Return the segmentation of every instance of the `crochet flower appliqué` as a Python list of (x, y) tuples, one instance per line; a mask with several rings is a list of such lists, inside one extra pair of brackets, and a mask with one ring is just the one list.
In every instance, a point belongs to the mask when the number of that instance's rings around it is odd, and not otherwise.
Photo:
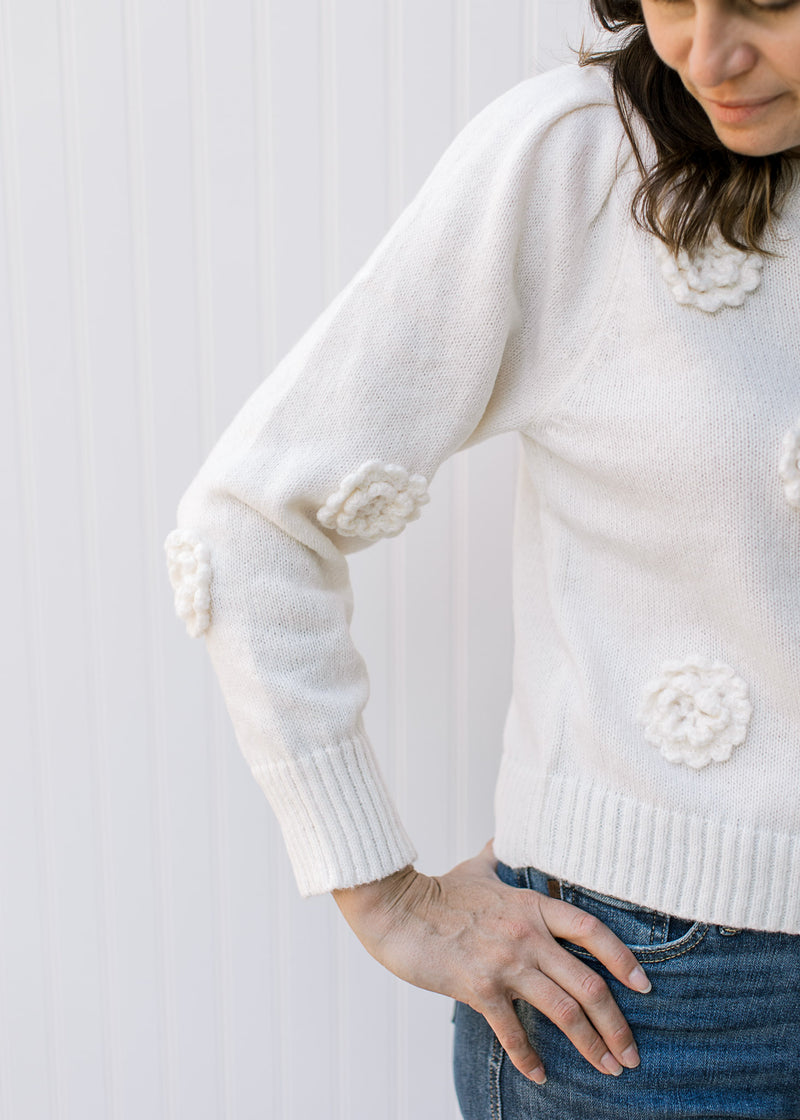
[(357, 536), (370, 540), (398, 535), (409, 521), (417, 519), (420, 515), (419, 507), (428, 502), (427, 481), (422, 475), (410, 474), (401, 466), (370, 460), (343, 479), (337, 491), (331, 495), (317, 513), (318, 521), (344, 536)]
[(741, 306), (748, 293), (756, 289), (760, 283), (763, 260), (760, 254), (740, 250), (727, 243), (719, 236), (691, 258), (685, 250), (680, 250), (676, 258), (662, 241), (654, 239), (655, 249), (661, 265), (661, 270), (679, 304), (695, 306), (706, 312), (714, 312), (723, 306)]
[(210, 625), (210, 593), (211, 571), (209, 546), (190, 529), (173, 529), (166, 538), (164, 544), (167, 555), (169, 577), (174, 593), (176, 615), (185, 620), (189, 636), (199, 637)]
[(782, 452), (779, 464), (779, 472), (783, 483), (786, 499), (792, 506), (800, 508), (800, 418), (785, 434), (782, 443)]
[(645, 737), (669, 762), (681, 762), (698, 770), (712, 761), (720, 762), (728, 760), (733, 748), (744, 741), (752, 710), (746, 682), (727, 664), (693, 655), (684, 661), (669, 661), (662, 664), (661, 675), (647, 684), (637, 718), (644, 726)]

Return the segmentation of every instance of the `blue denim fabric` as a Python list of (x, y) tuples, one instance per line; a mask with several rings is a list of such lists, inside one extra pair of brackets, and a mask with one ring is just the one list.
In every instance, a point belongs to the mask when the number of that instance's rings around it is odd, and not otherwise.
[[(528, 1080), (512, 1065), (485, 1019), (468, 1005), (455, 1001), (453, 1067), (459, 1104), (465, 1120), (618, 1120), (625, 1116), (646, 1120), (759, 1118), (763, 1120), (798, 1120), (800, 1116), (800, 935), (728, 928), (677, 918), (558, 880), (562, 899), (597, 916), (636, 954), (652, 983), (652, 990), (644, 995), (627, 988), (585, 950), (559, 938), (559, 943), (601, 973), (634, 1034), (642, 1064), (615, 1077), (598, 1072), (546, 1016), (523, 1000), (515, 1000), (516, 1010), (545, 1068), (548, 1080), (541, 1087)], [(514, 869), (498, 862), (497, 873), (506, 884), (547, 893), (547, 875), (533, 868)]]

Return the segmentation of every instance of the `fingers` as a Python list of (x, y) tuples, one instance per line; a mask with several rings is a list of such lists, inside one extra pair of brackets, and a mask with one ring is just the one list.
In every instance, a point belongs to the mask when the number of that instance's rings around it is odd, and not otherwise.
[(513, 1004), (506, 999), (500, 999), (494, 1004), (479, 1009), (496, 1035), (499, 1042), (513, 1064), (525, 1077), (539, 1084), (544, 1084), (546, 1077), (541, 1060), (530, 1044), (527, 1034), (514, 1009)]
[[(576, 1048), (599, 1072), (616, 1076), (622, 1073), (623, 1067), (634, 1068), (641, 1062), (631, 1029), (615, 1001), (606, 983), (600, 975), (559, 947), (566, 958), (557, 969), (547, 966), (547, 974), (538, 971), (531, 977), (530, 992), (523, 997), (541, 1011), (566, 1035)], [(555, 974), (557, 981), (550, 978)]]
[[(532, 999), (524, 995), (561, 1029), (590, 1063), (599, 1071), (619, 1075), (623, 1067), (634, 1068), (641, 1063), (632, 1032), (603, 977), (554, 941), (540, 949), (539, 972), (531, 977)], [(540, 911), (551, 934), (586, 948), (620, 981), (640, 992), (648, 992), (652, 987), (632, 951), (599, 918), (568, 903), (538, 894)]]
[(645, 993), (650, 991), (652, 986), (634, 954), (602, 921), (591, 914), (563, 901), (540, 895), (541, 912), (551, 933), (555, 936), (581, 946), (586, 949), (602, 963), (620, 982), (637, 991)]
[(633, 1068), (641, 1064), (631, 1029), (618, 1007), (606, 983), (599, 974), (573, 957), (560, 946), (554, 946), (560, 956), (552, 962), (542, 959), (539, 969), (533, 969), (516, 991), (500, 990), (496, 981), (487, 977), (475, 983), (478, 999), (472, 1004), (486, 1019), (515, 1067), (526, 1077), (541, 1084), (546, 1080), (540, 1057), (534, 1049), (511, 1001), (519, 997), (543, 1013), (570, 1041), (584, 1058), (600, 1073), (618, 1076), (624, 1067)]
[[(537, 941), (536, 966), (526, 971), (513, 987), (493, 991), (491, 981), (479, 995), (482, 1005), (479, 1009), (490, 1024), (515, 1067), (526, 1076), (541, 1083), (540, 1075), (532, 1076), (540, 1062), (509, 999), (521, 998), (536, 1008), (557, 1026), (580, 1053), (598, 1072), (618, 1076), (627, 1068), (638, 1067), (640, 1059), (632, 1031), (602, 976), (555, 941), (557, 936), (584, 947), (624, 983), (640, 991), (649, 991), (651, 986), (633, 953), (606, 925), (592, 915), (572, 905), (537, 892), (528, 897), (536, 900), (549, 935)], [(638, 970), (644, 983), (632, 981), (631, 974)], [(505, 930), (507, 944), (513, 941), (511, 926)]]

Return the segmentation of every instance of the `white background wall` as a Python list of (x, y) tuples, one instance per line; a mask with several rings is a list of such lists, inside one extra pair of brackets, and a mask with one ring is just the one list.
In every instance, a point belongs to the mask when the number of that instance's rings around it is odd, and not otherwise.
[[(451, 1080), (451, 1000), (404, 985), (367, 956), (329, 896), (300, 900), (271, 811), (238, 751), (205, 650), (175, 617), (163, 550), (179, 496), (239, 406), (353, 273), (414, 193), (457, 130), (490, 100), (525, 77), (569, 60), (587, 18), (580, 0), (0, 0), (0, 366), (3, 382), (0, 436), (5, 640), (0, 645), (5, 730), (0, 761), (0, 1113), (3, 1120), (445, 1120), (458, 1116)], [(425, 872), (438, 874), (478, 851), (493, 832), (492, 795), (510, 679), (510, 529), (516, 441), (508, 436), (448, 461), (438, 474), (424, 516), (399, 537), (353, 556), (354, 635), (371, 671), (366, 725)]]

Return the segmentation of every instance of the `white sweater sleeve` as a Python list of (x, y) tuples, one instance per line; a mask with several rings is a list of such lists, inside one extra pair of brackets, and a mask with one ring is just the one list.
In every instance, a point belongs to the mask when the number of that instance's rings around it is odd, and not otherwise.
[(443, 460), (465, 446), (525, 420), (519, 387), (525, 380), (518, 337), (521, 317), (516, 268), (522, 240), (528, 236), (530, 193), (547, 170), (537, 166), (537, 139), (581, 97), (564, 91), (565, 80), (546, 75), (518, 85), (490, 104), (455, 138), (417, 194), (355, 276), (246, 402), (218, 441), (179, 502), (176, 527), (165, 542), (176, 608), (193, 636), (203, 635), (243, 754), (278, 817), (301, 896), (376, 880), (414, 861), (417, 855), (387, 792), (361, 722), (369, 686), (365, 666), (349, 635), (352, 601), (346, 554), (402, 530), (407, 522), (426, 513), (427, 487)]

